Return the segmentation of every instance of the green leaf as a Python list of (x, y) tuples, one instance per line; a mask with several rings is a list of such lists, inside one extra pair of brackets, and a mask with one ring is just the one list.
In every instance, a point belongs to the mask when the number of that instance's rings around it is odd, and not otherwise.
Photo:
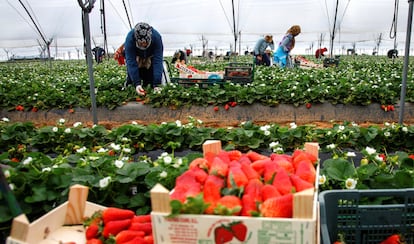
[(337, 159), (329, 159), (323, 162), (323, 171), (326, 176), (326, 177), (331, 178), (335, 180), (345, 181), (346, 179), (354, 177), (356, 174), (356, 170), (353, 164), (346, 160), (341, 158)]

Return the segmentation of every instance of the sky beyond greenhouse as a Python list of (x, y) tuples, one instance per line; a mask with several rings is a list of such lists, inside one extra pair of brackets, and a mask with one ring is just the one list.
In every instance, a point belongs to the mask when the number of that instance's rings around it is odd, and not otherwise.
[[(237, 52), (251, 51), (258, 38), (268, 33), (273, 34), (276, 44), (291, 25), (300, 24), (303, 32), (297, 37), (297, 45), (292, 53), (301, 54), (313, 53), (319, 46), (329, 47), (336, 13), (334, 44), (334, 54), (341, 54), (354, 47), (358, 53), (371, 54), (379, 42), (379, 54), (384, 54), (395, 46), (392, 37), (396, 26), (396, 47), (402, 54), (405, 47), (409, 4), (407, 0), (403, 1), (393, 0), (220, 0), (97, 0), (89, 15), (92, 46), (104, 45), (103, 25), (101, 19), (101, 7), (104, 2), (107, 43), (109, 52), (113, 52), (124, 40), (126, 34), (135, 23), (142, 21), (149, 23), (162, 34), (166, 56), (178, 49), (192, 48), (197, 56), (202, 52), (203, 42), (208, 50), (221, 54), (236, 47)], [(81, 8), (78, 1), (74, 0), (0, 0), (0, 49), (0, 60), (4, 60), (12, 55), (21, 56), (39, 55), (42, 46), (49, 41), (52, 56), (65, 59), (82, 57), (83, 43)], [(236, 42), (234, 32), (238, 33)]]

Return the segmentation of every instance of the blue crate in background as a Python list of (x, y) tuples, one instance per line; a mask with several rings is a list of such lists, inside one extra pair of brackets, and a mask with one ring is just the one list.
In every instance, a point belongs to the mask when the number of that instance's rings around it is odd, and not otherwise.
[(402, 234), (406, 243), (414, 243), (414, 189), (378, 189), (373, 190), (332, 190), (324, 191), (319, 194), (321, 243), (326, 244), (331, 244), (338, 240), (338, 235), (343, 235), (345, 243), (350, 244), (377, 244), (394, 234)]

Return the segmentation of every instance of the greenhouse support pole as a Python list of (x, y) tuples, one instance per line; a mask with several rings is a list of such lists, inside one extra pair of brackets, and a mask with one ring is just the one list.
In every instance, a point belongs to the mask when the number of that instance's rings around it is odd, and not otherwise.
[(409, 0), (409, 9), (407, 27), (405, 46), (404, 63), (403, 67), (402, 82), (400, 98), (399, 122), (399, 123), (403, 125), (403, 119), (405, 107), (406, 85), (407, 87), (407, 77), (409, 61), (410, 46), (411, 36), (412, 23), (413, 11), (413, 2), (414, 0)]
[(87, 8), (86, 6), (81, 4), (81, 0), (78, 0), (79, 4), (81, 5), (83, 18), (84, 36), (85, 42), (86, 56), (88, 67), (88, 71), (90, 83), (90, 91), (93, 120), (93, 122), (96, 126), (98, 124), (97, 113), (96, 109), (97, 111), (95, 92), (95, 88), (93, 72), (93, 63), (91, 46), (90, 33), (89, 18), (89, 14), (91, 11), (93, 7), (95, 0), (89, 0), (89, 4)]

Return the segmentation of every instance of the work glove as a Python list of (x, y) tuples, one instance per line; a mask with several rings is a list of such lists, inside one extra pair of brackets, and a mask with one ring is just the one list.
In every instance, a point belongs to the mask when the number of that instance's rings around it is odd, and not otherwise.
[(145, 96), (146, 95), (146, 91), (143, 89), (141, 85), (137, 85), (139, 86), (136, 86), (136, 92), (139, 94), (137, 95)]

